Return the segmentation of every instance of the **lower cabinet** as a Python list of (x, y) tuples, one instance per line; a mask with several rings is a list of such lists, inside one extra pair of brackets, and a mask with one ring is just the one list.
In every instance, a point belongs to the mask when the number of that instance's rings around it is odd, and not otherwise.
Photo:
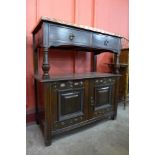
[[(42, 94), (38, 94), (38, 104), (44, 105), (44, 117), (40, 117), (40, 113), (38, 112), (38, 119), (43, 129), (44, 134), (45, 138), (45, 144), (50, 146), (51, 140), (51, 136), (68, 131), (73, 129), (96, 121), (103, 118), (107, 119), (111, 119), (115, 117), (117, 110), (116, 111), (115, 94), (115, 81), (116, 81), (115, 77), (108, 77), (104, 78), (97, 78), (89, 79), (61, 81), (52, 82), (44, 83), (40, 83), (41, 86), (36, 89), (43, 89)], [(38, 111), (43, 111), (39, 108)], [(38, 84), (39, 87), (39, 81)]]

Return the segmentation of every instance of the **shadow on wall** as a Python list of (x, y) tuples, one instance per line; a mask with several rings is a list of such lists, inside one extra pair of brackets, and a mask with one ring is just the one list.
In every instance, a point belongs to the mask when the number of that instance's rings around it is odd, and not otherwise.
[(112, 72), (112, 68), (107, 64), (110, 64), (114, 62), (114, 54), (113, 54), (109, 52), (105, 53), (103, 53), (98, 55), (97, 58), (97, 72), (101, 72), (108, 73)]

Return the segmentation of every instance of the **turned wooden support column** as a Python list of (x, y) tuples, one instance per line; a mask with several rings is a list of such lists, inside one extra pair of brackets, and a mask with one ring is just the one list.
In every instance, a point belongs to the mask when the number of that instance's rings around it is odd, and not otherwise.
[(92, 71), (95, 72), (97, 71), (97, 55), (93, 54), (93, 66)]
[(43, 77), (44, 79), (49, 78), (49, 72), (48, 74), (50, 67), (50, 66), (48, 62), (48, 48), (43, 48), (43, 63), (42, 67), (44, 74), (43, 72)]
[[(115, 96), (114, 103), (115, 101), (114, 108), (115, 113), (112, 119), (116, 119), (117, 115), (117, 111), (118, 103), (119, 99), (118, 101), (119, 86), (119, 77), (117, 77), (115, 84)], [(114, 67), (114, 72), (115, 74), (119, 74), (120, 65), (119, 62), (119, 54), (115, 54), (114, 61), (115, 62)]]
[(119, 62), (119, 55), (121, 54), (115, 54), (115, 69), (114, 70), (115, 74), (119, 74), (120, 65)]

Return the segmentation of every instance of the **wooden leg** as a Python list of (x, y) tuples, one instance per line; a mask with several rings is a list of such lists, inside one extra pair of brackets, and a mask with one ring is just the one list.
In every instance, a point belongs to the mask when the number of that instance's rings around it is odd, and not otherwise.
[(52, 133), (50, 128), (48, 128), (47, 125), (44, 129), (44, 138), (45, 146), (50, 146), (52, 142), (52, 134), (50, 133)]
[(125, 94), (124, 101), (124, 111), (126, 108), (126, 96)]
[(35, 96), (35, 120), (38, 125), (39, 123), (39, 116), (38, 103), (38, 85), (36, 80), (34, 80)]
[(44, 83), (44, 95), (45, 111), (45, 118), (44, 127), (44, 131), (45, 145), (47, 146), (51, 145), (52, 131), (52, 115), (51, 108), (52, 110), (51, 103), (51, 92), (50, 85), (48, 83)]
[(116, 120), (117, 116), (116, 114), (112, 115), (111, 118), (112, 120)]
[(126, 79), (125, 91), (124, 104), (124, 111), (126, 108), (127, 99), (128, 93), (128, 70), (127, 70), (125, 75)]
[(48, 62), (48, 48), (43, 48), (43, 52), (44, 50), (43, 55), (43, 62), (42, 66), (43, 72), (43, 77), (44, 79), (49, 78), (49, 72), (48, 74), (50, 67), (50, 66)]
[(39, 120), (36, 114), (36, 124), (40, 125), (39, 124)]
[(52, 143), (52, 139), (50, 138), (51, 139), (46, 139), (45, 137), (45, 146), (50, 146)]

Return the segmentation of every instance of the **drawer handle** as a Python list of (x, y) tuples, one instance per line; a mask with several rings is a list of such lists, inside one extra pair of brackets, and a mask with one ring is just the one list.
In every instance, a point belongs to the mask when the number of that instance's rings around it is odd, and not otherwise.
[(101, 88), (101, 90), (106, 90), (110, 88), (108, 87), (103, 87), (105, 88)]
[(73, 40), (75, 36), (74, 35), (72, 32), (69, 36), (69, 39), (72, 40)]
[(105, 40), (104, 43), (105, 46), (107, 46), (109, 42), (108, 40)]
[(106, 90), (101, 90), (98, 92), (103, 93), (108, 92), (107, 88)]
[(79, 96), (77, 95), (71, 95), (73, 96), (68, 96), (64, 97), (67, 99), (70, 98), (74, 98)]

